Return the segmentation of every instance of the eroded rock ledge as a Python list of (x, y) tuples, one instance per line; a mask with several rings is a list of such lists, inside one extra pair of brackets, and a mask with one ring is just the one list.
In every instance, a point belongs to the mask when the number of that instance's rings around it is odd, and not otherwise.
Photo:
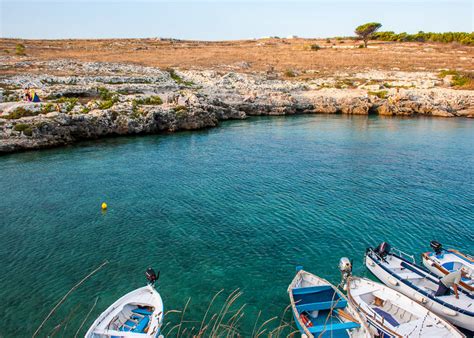
[[(27, 75), (5, 76), (0, 79), (0, 153), (65, 145), (81, 140), (116, 135), (143, 134), (216, 127), (221, 120), (240, 119), (256, 115), (282, 115), (310, 113), (341, 114), (419, 115), (449, 117), (474, 117), (474, 91), (449, 89), (449, 83), (432, 73), (375, 72), (352, 74), (337, 74), (332, 78), (319, 79), (307, 81), (288, 81), (276, 79), (272, 74), (260, 74), (220, 73), (213, 71), (166, 71), (155, 68), (107, 63), (80, 63), (66, 60), (37, 62), (45, 71), (45, 75)], [(20, 102), (24, 87), (34, 87), (42, 99), (41, 103)], [(79, 76), (49, 74), (66, 73), (80, 74)], [(32, 65), (19, 65), (26, 68)]]

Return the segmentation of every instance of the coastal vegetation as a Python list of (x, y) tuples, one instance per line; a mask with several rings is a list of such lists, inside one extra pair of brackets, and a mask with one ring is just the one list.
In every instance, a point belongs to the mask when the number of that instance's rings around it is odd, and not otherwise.
[(148, 96), (150, 97), (140, 98), (135, 99), (131, 102), (136, 106), (141, 105), (159, 105), (163, 104), (163, 103), (162, 99), (158, 96)]
[(23, 123), (18, 123), (12, 128), (16, 131), (23, 132), (23, 134), (27, 136), (31, 136), (32, 134), (32, 129), (31, 125)]
[(368, 91), (368, 95), (376, 96), (377, 97), (381, 99), (383, 99), (387, 98), (388, 92), (389, 91), (383, 90), (381, 91)]
[(17, 107), (6, 115), (2, 115), (2, 118), (7, 119), (18, 119), (23, 117), (34, 116), (38, 115), (39, 112), (38, 111), (34, 111), (28, 110), (23, 107)]
[(26, 55), (26, 47), (22, 44), (18, 43), (15, 48), (15, 54), (21, 56), (22, 56)]
[(57, 98), (56, 103), (63, 104), (65, 104), (65, 108), (66, 112), (70, 112), (75, 107), (78, 102), (78, 99), (74, 97), (62, 97), (58, 99)]
[(452, 43), (458, 43), (463, 45), (467, 45), (474, 46), (474, 32), (469, 33), (465, 32), (446, 32), (442, 33), (426, 32), (420, 31), (414, 34), (410, 34), (405, 32), (400, 33), (396, 33), (392, 31), (386, 31), (382, 32), (376, 32), (372, 34), (371, 39), (374, 40), (384, 41), (405, 42), (429, 42)]
[(474, 73), (470, 72), (460, 72), (456, 70), (442, 70), (438, 75), (439, 77), (444, 79), (448, 76), (450, 76), (451, 82), (450, 81), (451, 86), (460, 88), (469, 89), (474, 89)]
[(357, 27), (355, 30), (355, 34), (361, 39), (362, 39), (364, 43), (364, 47), (367, 48), (368, 41), (369, 41), (374, 33), (382, 27), (382, 24), (375, 22), (369, 22), (371, 23), (366, 23)]
[(103, 110), (110, 109), (114, 104), (118, 102), (119, 96), (119, 94), (111, 91), (104, 87), (100, 87), (96, 90), (98, 90), (100, 100), (98, 101), (97, 102), (98, 109)]
[(170, 76), (177, 84), (187, 86), (191, 86), (195, 84), (191, 81), (186, 81), (181, 78), (176, 72), (174, 69), (170, 68), (167, 69), (167, 70), (170, 75)]

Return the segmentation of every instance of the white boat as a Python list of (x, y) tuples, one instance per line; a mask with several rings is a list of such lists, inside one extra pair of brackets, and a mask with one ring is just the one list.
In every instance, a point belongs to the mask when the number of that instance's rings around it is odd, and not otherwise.
[(444, 318), (451, 323), (467, 330), (474, 331), (474, 297), (464, 290), (459, 289), (459, 300), (453, 294), (442, 296), (435, 296), (435, 293), (438, 288), (440, 278), (415, 264), (414, 259), (411, 261), (403, 257), (405, 254), (398, 250), (398, 255), (392, 251), (386, 243), (383, 243), (375, 249), (370, 248), (366, 250), (365, 260), (365, 264), (370, 271), (385, 284), (421, 304), (431, 311)]
[(460, 270), (461, 268), (465, 268), (468, 272), (468, 277), (462, 278), (459, 286), (472, 294), (474, 293), (474, 258), (471, 256), (454, 249), (444, 249), (441, 243), (432, 240), (429, 245), (433, 248), (434, 252), (426, 252), (422, 254), (422, 261), (425, 267), (438, 276), (442, 277), (451, 272)]
[(161, 297), (154, 287), (154, 283), (157, 279), (156, 275), (152, 269), (148, 269), (146, 273), (149, 284), (143, 287), (137, 289), (123, 296), (106, 309), (94, 322), (84, 337), (89, 338), (122, 337), (132, 338), (159, 337), (164, 315), (164, 309)]
[(301, 269), (299, 270), (288, 288), (291, 305), (296, 324), (303, 337), (372, 337), (367, 324), (356, 309), (348, 303), (347, 298), (337, 288), (327, 281)]
[(348, 279), (347, 296), (350, 302), (363, 313), (368, 322), (375, 330), (378, 336), (391, 337), (447, 337), (466, 337), (448, 322), (418, 303), (397, 291), (379, 283), (367, 279), (352, 276)]

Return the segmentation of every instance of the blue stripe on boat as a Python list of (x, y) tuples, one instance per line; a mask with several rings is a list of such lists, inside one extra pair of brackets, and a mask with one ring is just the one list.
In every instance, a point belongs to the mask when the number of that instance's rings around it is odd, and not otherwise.
[(376, 307), (372, 309), (382, 317), (382, 318), (393, 326), (395, 327), (399, 326), (399, 324), (397, 320), (390, 314), (379, 308)]
[(321, 302), (309, 303), (298, 305), (296, 305), (296, 307), (299, 313), (300, 313), (304, 311), (325, 310), (333, 309), (344, 308), (347, 306), (347, 301), (343, 299), (338, 300), (340, 301), (329, 301)]
[(133, 309), (132, 312), (144, 315), (150, 315), (153, 313), (145, 309), (139, 308), (135, 308), (137, 309)]
[(326, 290), (330, 290), (333, 288), (329, 285), (322, 285), (320, 286), (313, 286), (309, 287), (295, 288), (292, 290), (294, 296), (295, 295), (300, 295), (305, 294), (316, 293), (321, 292)]
[(313, 333), (311, 334), (316, 334), (320, 333), (324, 331), (329, 332), (343, 330), (347, 330), (356, 328), (360, 328), (360, 324), (353, 322), (346, 322), (344, 323), (336, 323), (325, 325), (320, 325), (307, 328), (309, 332)]

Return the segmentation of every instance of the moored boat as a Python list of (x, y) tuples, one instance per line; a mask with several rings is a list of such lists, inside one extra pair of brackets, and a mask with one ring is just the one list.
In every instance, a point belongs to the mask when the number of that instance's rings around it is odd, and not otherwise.
[(346, 297), (333, 285), (327, 281), (315, 275), (300, 269), (289, 286), (288, 291), (291, 305), (296, 324), (302, 335), (308, 337), (371, 337), (370, 331), (366, 323), (355, 308), (349, 304)]
[(164, 315), (164, 309), (162, 300), (160, 295), (155, 289), (154, 284), (158, 277), (150, 267), (146, 272), (146, 276), (148, 280), (148, 284), (125, 295), (119, 299), (110, 306), (96, 319), (87, 332), (85, 336), (87, 338), (124, 337), (130, 338), (134, 337), (138, 338), (153, 337), (159, 337)]
[(435, 241), (431, 241), (430, 244), (434, 251), (432, 252), (426, 252), (422, 254), (422, 259), (423, 265), (437, 276), (442, 277), (452, 272), (460, 270), (461, 268), (465, 268), (468, 272), (468, 277), (462, 278), (460, 283), (460, 287), (472, 294), (474, 293), (474, 258), (471, 256), (454, 249), (444, 249), (441, 243)]
[(474, 300), (472, 295), (461, 289), (459, 291), (459, 300), (452, 294), (441, 296), (434, 296), (439, 284), (440, 278), (419, 266), (414, 262), (402, 257), (409, 255), (404, 254), (400, 251), (394, 252), (387, 243), (383, 243), (375, 249), (368, 248), (365, 257), (365, 264), (370, 271), (385, 284), (421, 304), (433, 312), (455, 325), (474, 332)]
[(455, 337), (460, 338), (465, 336), (451, 324), (423, 306), (397, 291), (377, 282), (364, 278), (352, 276), (352, 267), (347, 258), (342, 258), (340, 265), (341, 272), (345, 275), (344, 282), (346, 283), (347, 297), (350, 303), (360, 311), (367, 321), (376, 336), (381, 337), (409, 337), (413, 336), (420, 337)]

